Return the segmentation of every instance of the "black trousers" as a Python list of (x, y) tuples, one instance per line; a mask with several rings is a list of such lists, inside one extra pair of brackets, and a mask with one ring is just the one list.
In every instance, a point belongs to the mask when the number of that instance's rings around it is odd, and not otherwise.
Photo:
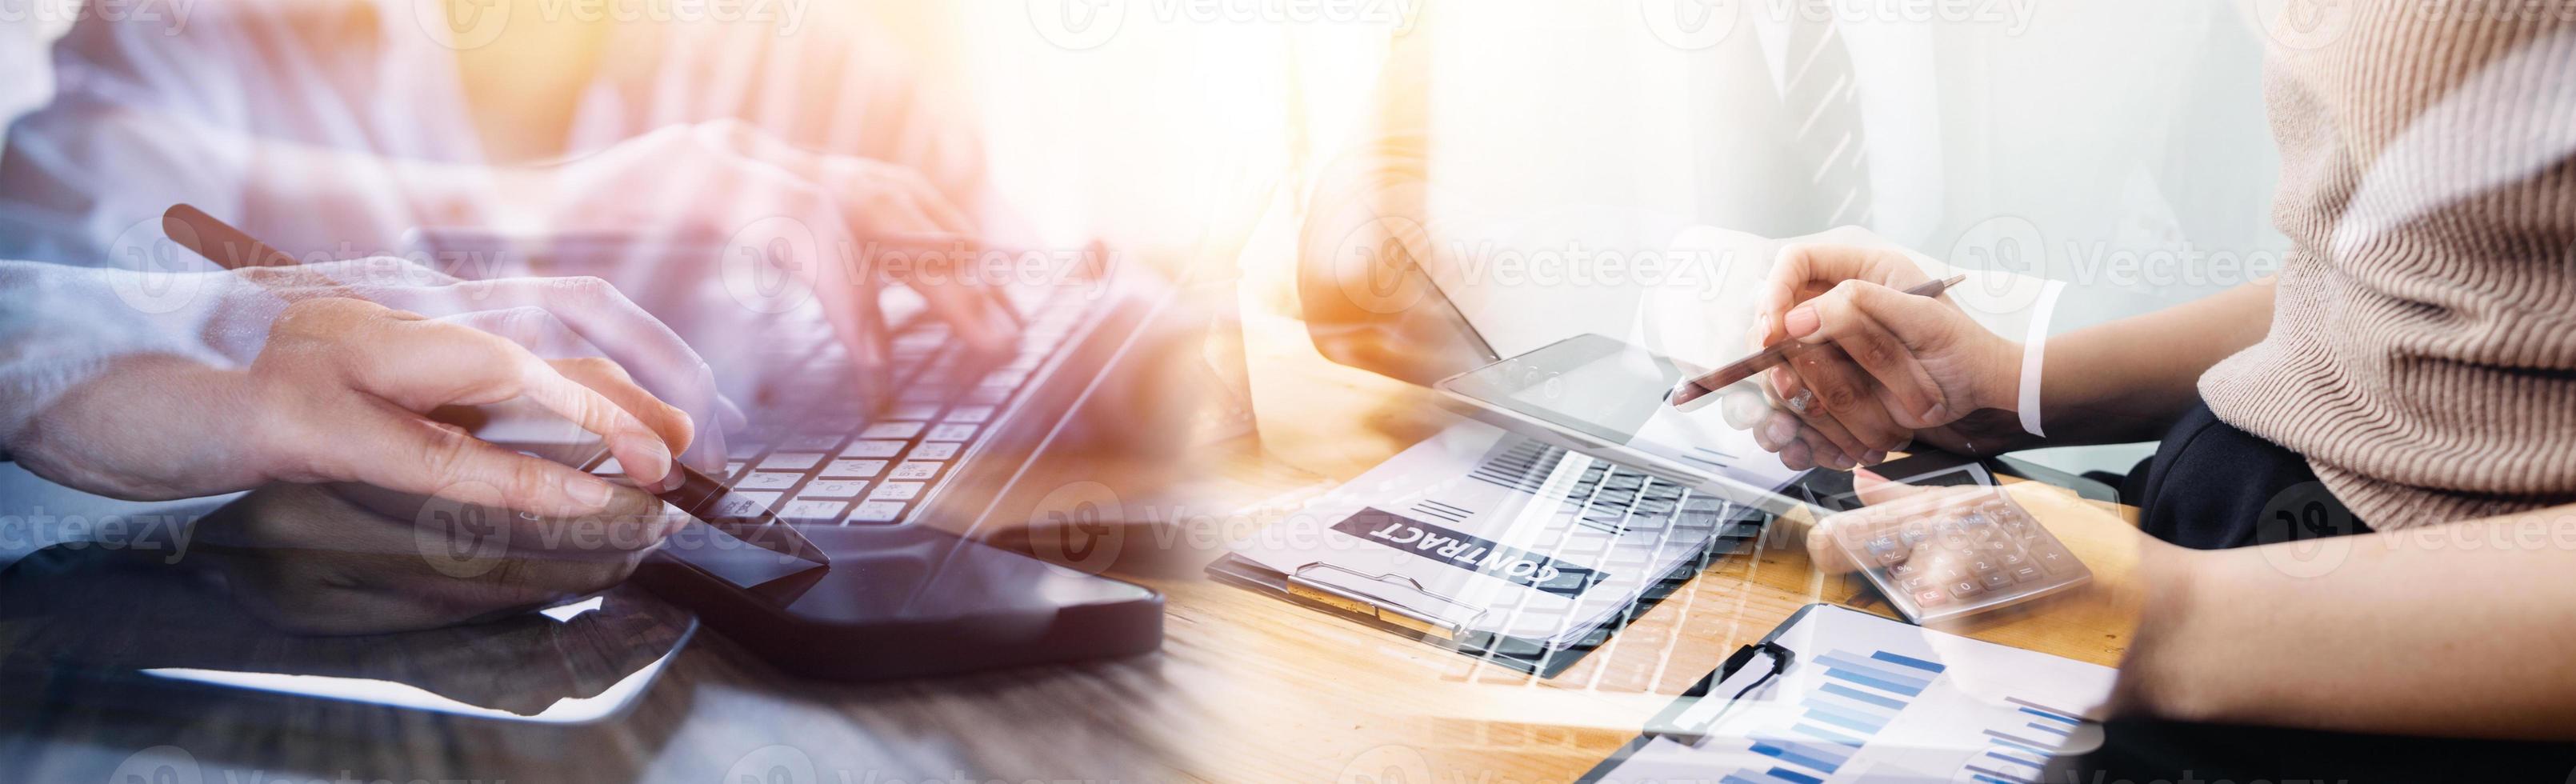
[[(2091, 754), (2054, 761), (2045, 779), (2052, 782), (2307, 781), (2337, 782), (2526, 781), (2565, 784), (2576, 782), (2576, 745), (2403, 737), (2131, 719), (2106, 724), (2105, 746)], [(2175, 423), (2155, 455), (2130, 473), (2122, 489), (2123, 500), (2141, 508), (2141, 529), (2162, 540), (2194, 549), (2217, 549), (2368, 532), (2367, 525), (2325, 491), (2300, 455), (2226, 424), (2202, 404)], [(2562, 651), (2533, 651), (2535, 656), (2562, 656)]]

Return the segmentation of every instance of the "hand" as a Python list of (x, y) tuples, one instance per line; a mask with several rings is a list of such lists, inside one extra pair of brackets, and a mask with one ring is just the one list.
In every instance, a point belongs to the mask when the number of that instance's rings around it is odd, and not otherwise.
[[(1787, 363), (1766, 373), (1763, 381), (1778, 409), (1751, 429), (1758, 443), (1797, 470), (1821, 465), (1839, 470), (1874, 464), (1919, 437), (1965, 444), (1976, 434), (1935, 432), (1986, 410), (2009, 411), (2016, 407), (2022, 347), (1982, 328), (1945, 296), (1928, 299), (1903, 292), (1930, 279), (1905, 253), (1892, 248), (1836, 243), (1795, 244), (1782, 249), (1761, 296), (1749, 343), (1755, 350), (1786, 339), (1800, 343)], [(1988, 413), (1972, 424), (1993, 427)]]
[(543, 360), (520, 343), (462, 324), (428, 319), (357, 299), (325, 297), (297, 301), (276, 317), (257, 356), (242, 370), (222, 370), (163, 356), (128, 357), (74, 389), (40, 414), (21, 439), (20, 458), (41, 476), (92, 492), (137, 499), (190, 497), (243, 490), (272, 482), (359, 482), (398, 491), (543, 515), (593, 515), (640, 494), (568, 467), (487, 444), (426, 415), (442, 406), (470, 406), (523, 398), (602, 437), (632, 479), (648, 487), (674, 479), (672, 455), (689, 444), (695, 431), (688, 415), (648, 394), (614, 364), (602, 359)]
[(257, 490), (206, 519), (197, 527), (198, 559), (245, 611), (281, 630), (305, 634), (364, 634), (416, 630), (492, 619), (550, 605), (614, 586), (687, 518), (670, 515), (660, 500), (621, 485), (607, 508), (581, 516), (537, 516), (354, 485), (275, 484)]
[(879, 275), (908, 284), (971, 348), (997, 354), (1017, 340), (1018, 318), (993, 282), (976, 278), (981, 251), (975, 225), (918, 172), (891, 163), (799, 149), (736, 120), (662, 129), (546, 171), (543, 178), (556, 229), (698, 233), (728, 237), (721, 265), (730, 285), (759, 285), (747, 279), (778, 269), (813, 291), (860, 372), (863, 390), (881, 385), (888, 352), (876, 285)]

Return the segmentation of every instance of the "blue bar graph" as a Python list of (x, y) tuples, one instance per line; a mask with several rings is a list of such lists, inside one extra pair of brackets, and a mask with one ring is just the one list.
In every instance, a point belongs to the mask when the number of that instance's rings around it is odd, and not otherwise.
[(1793, 707), (1798, 718), (1787, 735), (1757, 734), (1750, 738), (1749, 750), (1779, 761), (1765, 769), (1746, 768), (1722, 779), (1727, 784), (1819, 784), (1852, 758), (1860, 748), (1897, 717), (1945, 668), (1935, 661), (1884, 651), (1861, 653), (1834, 650), (1818, 656), (1811, 661), (1822, 668), (1823, 683)]

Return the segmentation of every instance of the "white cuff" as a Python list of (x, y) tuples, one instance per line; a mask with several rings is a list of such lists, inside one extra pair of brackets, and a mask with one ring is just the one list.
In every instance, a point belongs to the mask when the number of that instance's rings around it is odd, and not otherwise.
[(2063, 281), (2049, 281), (2044, 286), (2029, 323), (2024, 343), (2024, 355), (2021, 367), (2017, 404), (2021, 427), (2032, 436), (2044, 437), (2040, 412), (2041, 386), (2041, 371), (2049, 323), (2056, 301), (2064, 286)]

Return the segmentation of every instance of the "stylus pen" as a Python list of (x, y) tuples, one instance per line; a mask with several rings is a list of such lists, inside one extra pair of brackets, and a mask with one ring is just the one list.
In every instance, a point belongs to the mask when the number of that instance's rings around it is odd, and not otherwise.
[[(1680, 384), (1667, 392), (1666, 399), (1671, 405), (1681, 406), (1784, 363), (1792, 351), (1805, 346), (1797, 341), (1784, 339), (1760, 351)], [(1966, 279), (1963, 274), (1944, 279), (1931, 281), (1906, 289), (1905, 294), (1935, 298)]]
[[(739, 540), (788, 556), (828, 565), (828, 556), (794, 528), (780, 522), (765, 505), (733, 493), (720, 481), (674, 459), (670, 467), (684, 478), (676, 488), (655, 495), (660, 499)], [(165, 234), (184, 247), (228, 269), (295, 265), (295, 258), (188, 204), (177, 204), (168, 209), (162, 219)], [(726, 497), (736, 497), (736, 505), (753, 511), (757, 514), (734, 515), (722, 514)], [(605, 449), (577, 470), (590, 471), (606, 461)]]

